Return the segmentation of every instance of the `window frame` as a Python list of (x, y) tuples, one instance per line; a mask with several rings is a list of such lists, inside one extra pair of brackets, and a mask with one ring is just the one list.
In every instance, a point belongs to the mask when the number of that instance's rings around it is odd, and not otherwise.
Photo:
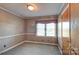
[[(36, 36), (40, 37), (56, 37), (56, 22), (55, 25), (55, 36), (48, 36), (46, 35), (46, 31), (47, 29), (46, 28), (46, 24), (48, 23), (42, 23), (45, 24), (45, 36), (38, 36), (37, 33), (37, 24), (39, 23), (41, 22), (39, 22), (37, 23), (36, 24), (36, 28), (35, 33), (36, 31)], [(51, 23), (55, 23), (53, 22), (48, 22)]]

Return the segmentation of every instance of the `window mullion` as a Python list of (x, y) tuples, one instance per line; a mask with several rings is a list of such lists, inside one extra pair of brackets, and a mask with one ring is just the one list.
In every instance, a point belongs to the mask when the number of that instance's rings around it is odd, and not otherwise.
[(45, 25), (45, 37), (46, 35), (46, 23)]

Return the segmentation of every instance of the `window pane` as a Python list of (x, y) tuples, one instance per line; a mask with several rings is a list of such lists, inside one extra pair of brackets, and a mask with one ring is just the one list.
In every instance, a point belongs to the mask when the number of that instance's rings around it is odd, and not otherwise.
[(55, 23), (49, 23), (47, 24), (46, 25), (46, 36), (55, 36)]
[(45, 24), (39, 23), (37, 25), (37, 36), (45, 36)]
[(62, 34), (61, 27), (61, 22), (59, 22), (58, 25), (58, 37), (61, 37), (61, 32)]
[(63, 37), (69, 37), (69, 22), (63, 22)]

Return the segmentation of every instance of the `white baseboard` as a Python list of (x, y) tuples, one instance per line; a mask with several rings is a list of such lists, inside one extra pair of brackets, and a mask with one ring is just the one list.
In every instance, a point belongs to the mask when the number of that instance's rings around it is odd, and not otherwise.
[(32, 41), (26, 41), (24, 42), (32, 43), (36, 43), (43, 44), (52, 45), (56, 45), (57, 47), (57, 44), (51, 43), (40, 42)]
[(24, 43), (24, 41), (21, 42), (13, 46), (2, 51), (0, 53), (1, 54), (10, 50)]
[(33, 43), (42, 44), (53, 45), (57, 46), (57, 44), (54, 44), (41, 42), (29, 41), (23, 41), (13, 46), (2, 51), (0, 53), (1, 54), (10, 50), (24, 43), (28, 42), (29, 43)]

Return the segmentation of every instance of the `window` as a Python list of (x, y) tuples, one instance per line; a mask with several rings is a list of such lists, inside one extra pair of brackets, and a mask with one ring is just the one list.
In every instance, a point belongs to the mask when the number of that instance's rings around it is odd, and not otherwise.
[(62, 33), (62, 23), (60, 21), (58, 24), (58, 37), (61, 37)]
[(56, 31), (55, 30), (56, 26), (55, 28), (55, 23), (45, 23), (47, 24), (43, 23), (37, 23), (37, 33), (36, 31), (37, 34), (35, 35), (40, 36), (55, 36), (56, 34), (55, 35)]
[(46, 25), (46, 36), (55, 36), (55, 23), (49, 23), (47, 24)]
[(63, 22), (63, 37), (69, 37), (69, 22)]
[(39, 23), (37, 25), (37, 36), (45, 36), (45, 24)]

